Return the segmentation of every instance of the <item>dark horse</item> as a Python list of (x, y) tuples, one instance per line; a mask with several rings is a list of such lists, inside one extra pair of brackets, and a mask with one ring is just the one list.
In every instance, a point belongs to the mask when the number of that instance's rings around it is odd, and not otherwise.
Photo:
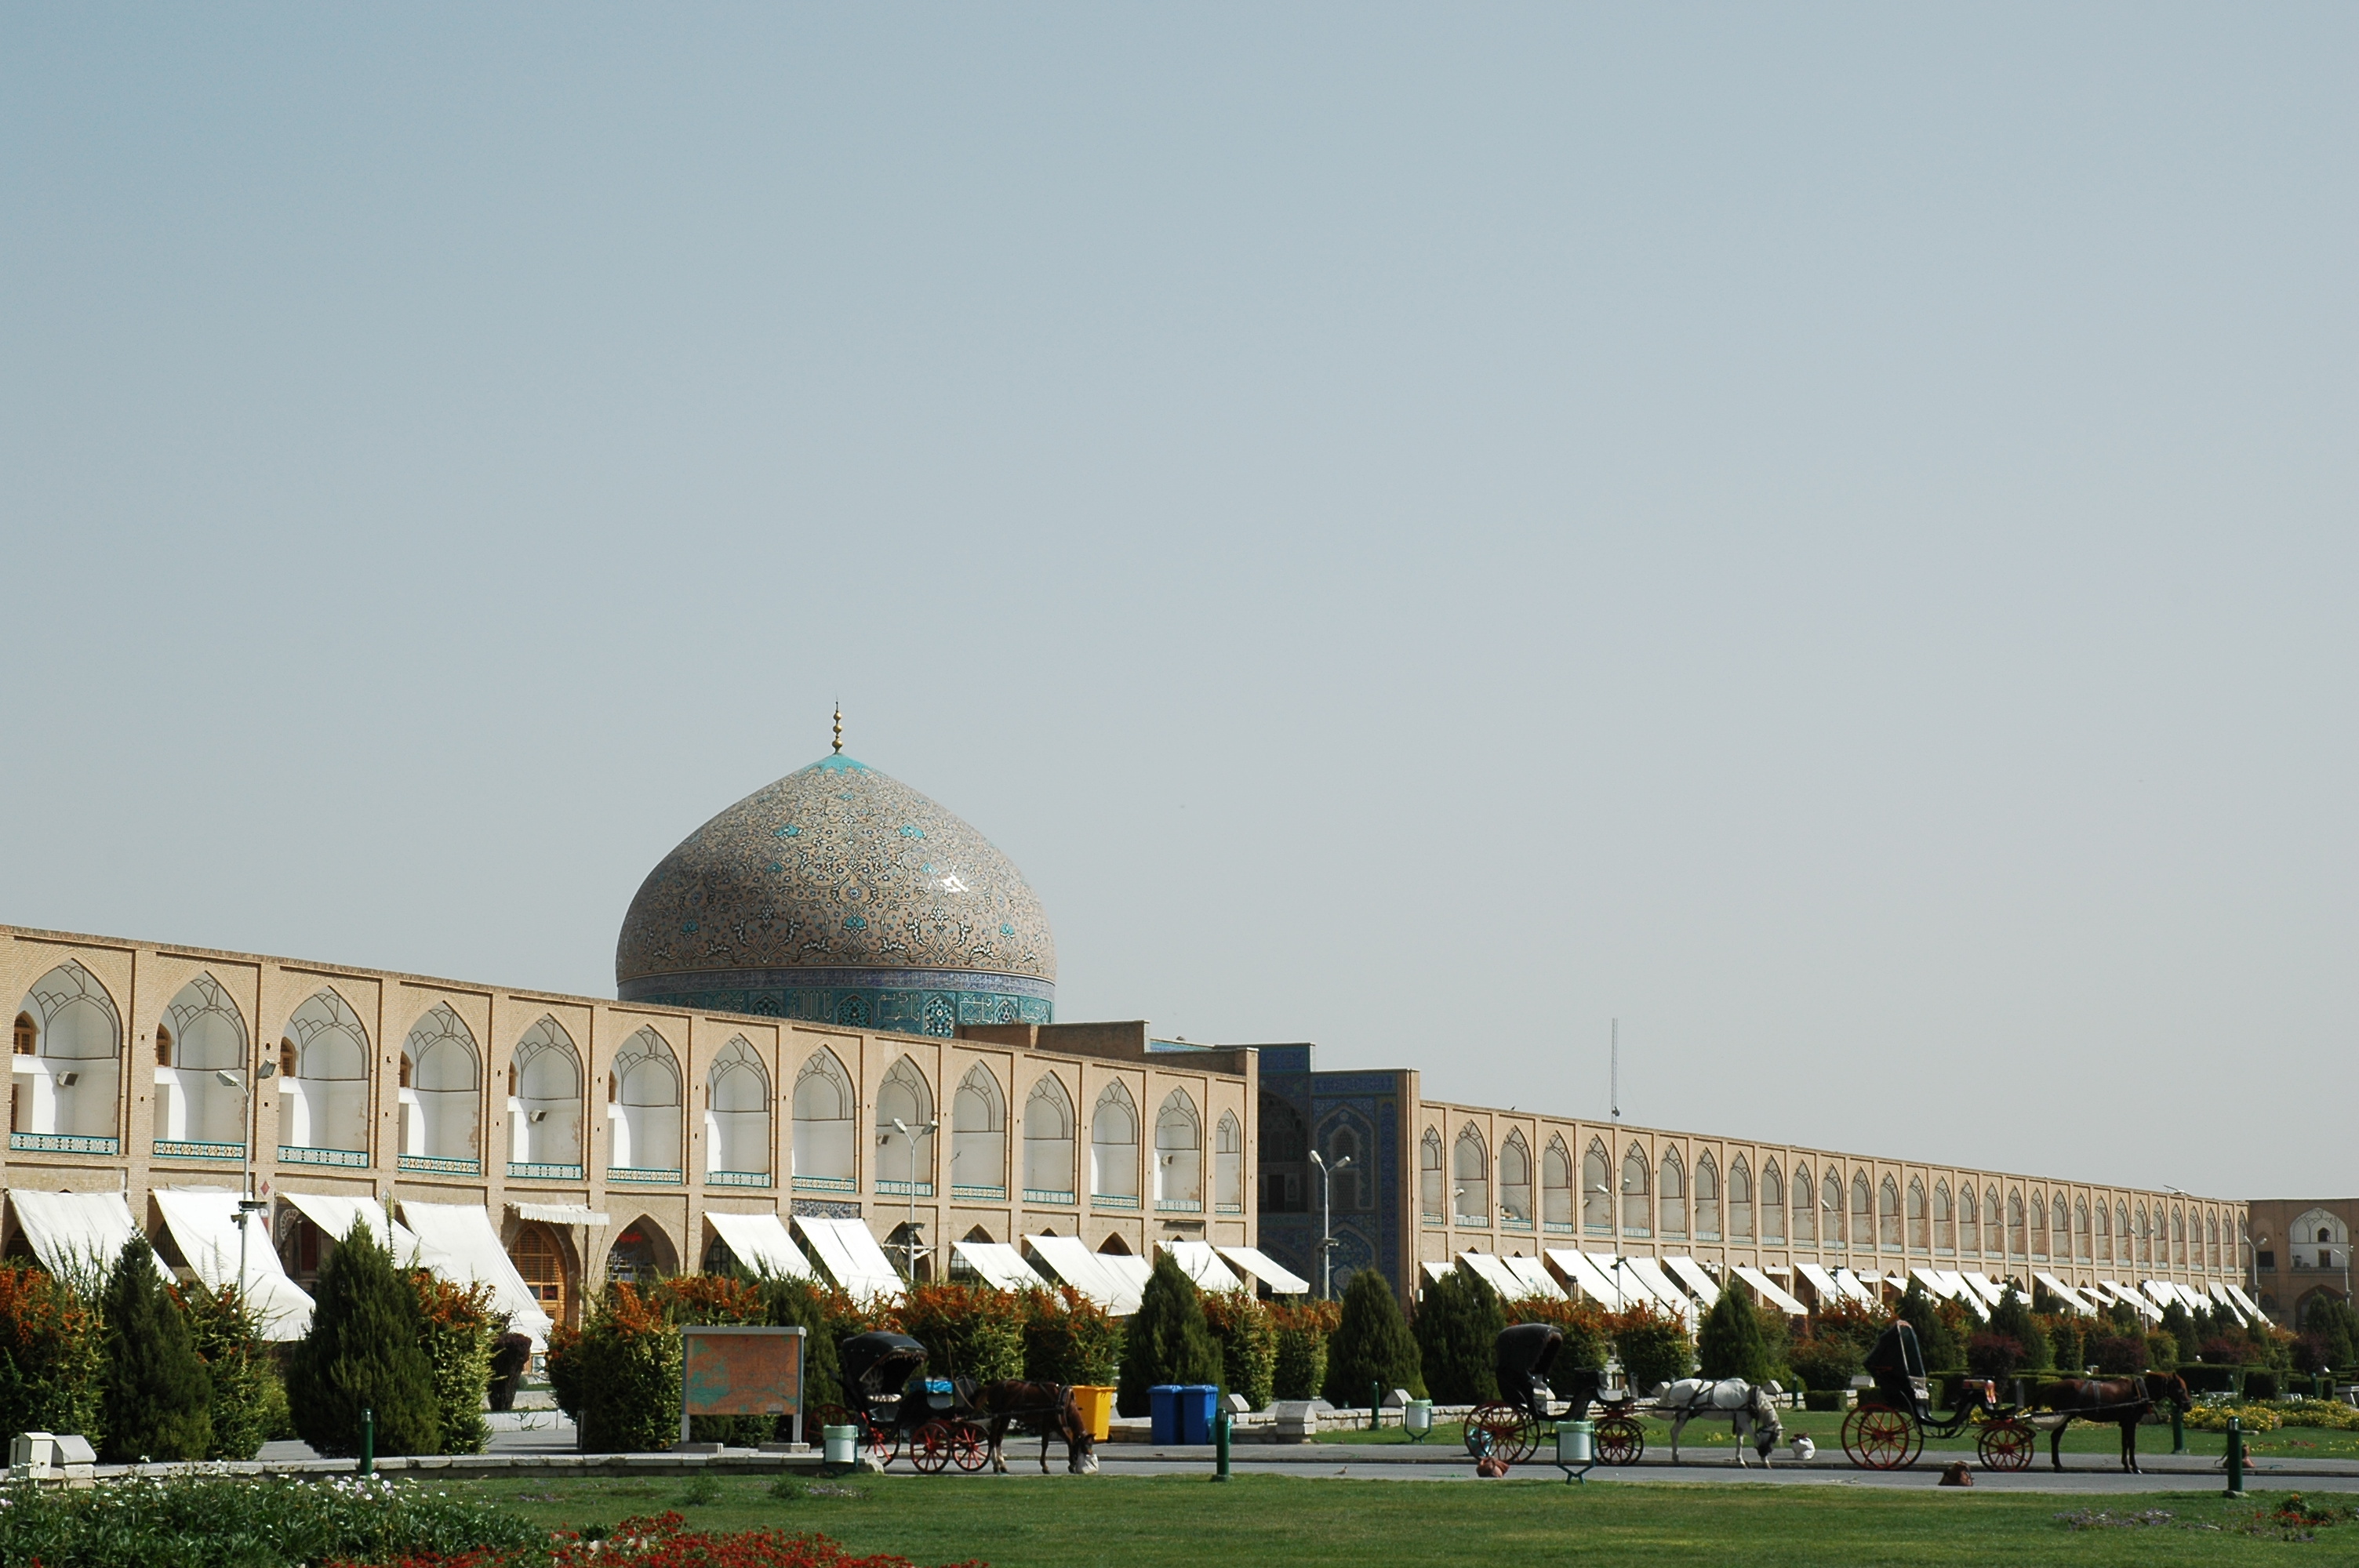
[(1042, 1473), (1047, 1475), (1049, 1444), (1052, 1435), (1061, 1435), (1068, 1444), (1068, 1470), (1074, 1475), (1094, 1473), (1097, 1467), (1093, 1443), (1071, 1387), (1049, 1382), (1003, 1380), (979, 1384), (972, 1397), (975, 1411), (988, 1419), (988, 1451), (995, 1473), (1006, 1473), (1003, 1444), (1011, 1423), (1019, 1421), (1038, 1429), (1042, 1440), (1040, 1461)]
[(2061, 1471), (2060, 1439), (2073, 1419), (2118, 1424), (2121, 1432), (2123, 1468), (2139, 1474), (2136, 1447), (2136, 1427), (2159, 1402), (2167, 1401), (2183, 1413), (2191, 1408), (2191, 1399), (2183, 1379), (2176, 1374), (2148, 1373), (2141, 1376), (2109, 1379), (2070, 1378), (2041, 1381), (2033, 1388), (2031, 1404), (2054, 1413), (2029, 1417), (2032, 1425), (2049, 1429), (2052, 1468)]

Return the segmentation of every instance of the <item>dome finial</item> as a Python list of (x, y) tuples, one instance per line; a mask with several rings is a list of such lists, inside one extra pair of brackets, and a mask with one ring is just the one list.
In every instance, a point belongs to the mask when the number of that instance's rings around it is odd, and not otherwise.
[(833, 717), (833, 731), (832, 751), (833, 754), (841, 754), (842, 751), (842, 729), (840, 698), (836, 703)]

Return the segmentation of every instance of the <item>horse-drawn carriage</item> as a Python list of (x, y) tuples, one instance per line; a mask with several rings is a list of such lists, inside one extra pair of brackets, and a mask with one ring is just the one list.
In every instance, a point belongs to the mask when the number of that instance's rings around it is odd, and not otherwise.
[(974, 1385), (967, 1379), (920, 1377), (928, 1353), (918, 1340), (896, 1333), (872, 1332), (847, 1338), (839, 1346), (840, 1372), (847, 1404), (822, 1410), (822, 1419), (832, 1424), (850, 1424), (859, 1429), (859, 1444), (882, 1465), (890, 1465), (906, 1438), (911, 1463), (920, 1473), (935, 1475), (954, 1463), (961, 1471), (979, 1471), (990, 1459), (988, 1434), (973, 1406)]
[(1987, 1379), (1962, 1379), (1955, 1385), (1951, 1410), (1937, 1413), (1933, 1409), (1928, 1377), (1914, 1328), (1903, 1320), (1886, 1328), (1864, 1358), (1864, 1367), (1872, 1382), (1842, 1425), (1843, 1449), (1857, 1466), (1880, 1470), (1900, 1469), (1913, 1464), (1921, 1452), (1926, 1434), (1948, 1440), (1978, 1422), (1977, 1452), (1985, 1468), (2019, 1471), (2029, 1465), (2037, 1444), (2034, 1430), (2016, 1407), (1998, 1404), (1995, 1385)]
[(1549, 1373), (1563, 1344), (1563, 1331), (1551, 1324), (1533, 1323), (1508, 1326), (1495, 1341), (1495, 1362), (1501, 1400), (1476, 1406), (1465, 1424), (1465, 1444), (1474, 1458), (1495, 1457), (1510, 1465), (1528, 1459), (1538, 1446), (1543, 1424), (1552, 1422), (1586, 1420), (1593, 1404), (1609, 1412), (1596, 1422), (1593, 1450), (1600, 1464), (1635, 1465), (1645, 1450), (1644, 1432), (1632, 1412), (1636, 1400), (1626, 1388), (1607, 1387), (1604, 1374), (1594, 1368), (1571, 1370), (1569, 1404), (1559, 1410)]

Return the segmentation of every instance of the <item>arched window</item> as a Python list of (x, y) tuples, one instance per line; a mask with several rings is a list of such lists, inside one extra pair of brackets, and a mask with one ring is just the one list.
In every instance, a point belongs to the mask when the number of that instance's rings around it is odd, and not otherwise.
[(157, 1074), (156, 1139), (163, 1141), (214, 1144), (217, 1152), (245, 1145), (244, 1108), (248, 1062), (248, 1034), (243, 1016), (234, 1000), (210, 974), (199, 974), (177, 993), (158, 1028), (159, 1063)]
[(933, 1090), (919, 1066), (906, 1054), (895, 1062), (878, 1087), (875, 1129), (877, 1155), (875, 1178), (879, 1192), (930, 1194), (934, 1184)]
[(706, 1081), (706, 1165), (708, 1176), (723, 1184), (767, 1185), (771, 1170), (771, 1091), (767, 1075), (757, 1052), (743, 1035), (733, 1036), (712, 1058)]
[(1560, 1136), (1552, 1135), (1542, 1155), (1542, 1220), (1547, 1228), (1569, 1233), (1574, 1227), (1574, 1203), (1572, 1188), (1572, 1162), (1569, 1149)]
[(2028, 1256), (2028, 1238), (2024, 1200), (2019, 1190), (2010, 1190), (2006, 1205), (2007, 1246), (2009, 1255), (2016, 1257)]
[(2104, 1200), (2099, 1199), (2093, 1207), (2094, 1253), (2096, 1261), (2110, 1263), (2113, 1260), (2113, 1230), (2110, 1209)]
[(582, 1070), (574, 1041), (553, 1016), (545, 1014), (520, 1036), (510, 1059), (506, 1108), (510, 1119), (510, 1161), (517, 1165), (544, 1167), (538, 1173), (567, 1177), (578, 1176), (583, 1161), (581, 1143)]
[(2093, 1251), (2090, 1212), (2087, 1201), (2083, 1198), (2075, 1200), (2073, 1214), (2074, 1234), (2074, 1257), (2078, 1261), (2088, 1262), (2093, 1260)]
[(1137, 1112), (1128, 1091), (1118, 1079), (1102, 1092), (1092, 1116), (1092, 1192), (1093, 1196), (1135, 1202), (1138, 1196), (1139, 1132)]
[(1634, 1142), (1625, 1152), (1621, 1173), (1622, 1230), (1626, 1236), (1651, 1237), (1653, 1215), (1651, 1211), (1652, 1184), (1649, 1163), (1643, 1151)]
[(1753, 1183), (1746, 1157), (1741, 1153), (1735, 1157), (1730, 1170), (1727, 1186), (1728, 1237), (1733, 1241), (1752, 1240), (1755, 1227)]
[(1452, 1170), (1454, 1217), (1461, 1223), (1489, 1226), (1491, 1212), (1488, 1152), (1484, 1138), (1471, 1122), (1461, 1130), (1455, 1141)]
[(1600, 1140), (1593, 1139), (1582, 1160), (1582, 1213), (1584, 1232), (1593, 1235), (1610, 1235), (1613, 1230), (1613, 1199), (1608, 1151)]
[(1920, 1252), (1930, 1251), (1930, 1238), (1927, 1196), (1920, 1180), (1912, 1178), (1908, 1190), (1906, 1214), (1908, 1245), (1910, 1250)]
[(1324, 1156), (1330, 1211), (1347, 1212), (1369, 1207), (1368, 1195), (1374, 1192), (1374, 1184), (1364, 1180), (1367, 1160), (1358, 1130), (1345, 1122), (1330, 1128)]
[(1945, 1178), (1937, 1181), (1932, 1202), (1933, 1246), (1935, 1252), (1945, 1255), (1954, 1255), (1958, 1244), (1954, 1203), (1951, 1187)]
[(2137, 1255), (2137, 1262), (2150, 1265), (2153, 1261), (2152, 1230), (2148, 1215), (2145, 1206), (2141, 1201), (2136, 1212), (2136, 1227)]
[(2170, 1224), (2173, 1254), (2171, 1261), (2174, 1266), (2183, 1268), (2187, 1262), (2187, 1257), (2183, 1210), (2174, 1206), (2172, 1211)]
[(1441, 1138), (1437, 1129), (1430, 1126), (1424, 1131), (1420, 1142), (1420, 1177), (1419, 1196), (1421, 1217), (1440, 1223), (1448, 1218), (1448, 1211), (1445, 1206), (1445, 1173)]
[(1974, 1188), (1968, 1183), (1961, 1187), (1961, 1251), (1969, 1254), (1978, 1254), (1982, 1249), (1982, 1206)]
[(537, 1302), (556, 1324), (566, 1325), (571, 1305), (571, 1271), (564, 1244), (551, 1226), (540, 1221), (522, 1221), (506, 1251)]
[(481, 1099), (480, 1054), (471, 1030), (447, 1004), (438, 1003), (423, 1016), (403, 1043), (402, 1086), (397, 1091), (402, 1154), (440, 1160), (473, 1162), (479, 1160), (478, 1113)]
[(1798, 1245), (1811, 1246), (1817, 1245), (1817, 1195), (1810, 1167), (1806, 1162), (1799, 1162), (1796, 1168), (1791, 1187), (1792, 1241)]
[(1159, 1107), (1156, 1126), (1157, 1201), (1158, 1207), (1169, 1206), (1181, 1212), (1201, 1212), (1202, 1197), (1202, 1133), (1198, 1110), (1185, 1089), (1174, 1088)]
[(1528, 1227), (1534, 1222), (1531, 1162), (1529, 1152), (1520, 1130), (1511, 1130), (1502, 1147), (1500, 1161), (1500, 1206), (1503, 1218), (1509, 1223)]
[(970, 1068), (954, 1095), (951, 1118), (953, 1136), (951, 1180), (954, 1196), (1004, 1196), (1006, 1182), (1006, 1101), (996, 1076), (988, 1066), (979, 1063)]
[(1854, 1171), (1851, 1191), (1851, 1210), (1848, 1240), (1854, 1247), (1872, 1249), (1876, 1244), (1872, 1195), (1866, 1171)]
[(1023, 1117), (1024, 1184), (1029, 1201), (1059, 1203), (1071, 1202), (1074, 1195), (1075, 1132), (1072, 1101), (1057, 1076), (1050, 1074), (1039, 1078), (1027, 1097)]
[(116, 1152), (122, 1033), (119, 1012), (105, 987), (80, 963), (70, 961), (50, 969), (36, 980), (21, 1004), (16, 1029), (12, 1131), (38, 1139), (104, 1140), (96, 1149), (84, 1142), (56, 1145), (86, 1152)]
[(799, 1067), (792, 1096), (791, 1170), (795, 1184), (821, 1190), (853, 1190), (856, 1184), (855, 1099), (848, 1074), (832, 1052), (823, 1047), (813, 1052)]
[(1259, 1096), (1260, 1115), (1257, 1183), (1261, 1212), (1267, 1214), (1307, 1213), (1315, 1195), (1315, 1173), (1308, 1161), (1311, 1150), (1309, 1126), (1302, 1110), (1285, 1098), (1264, 1087)]
[(1660, 1234), (1667, 1237), (1683, 1237), (1687, 1234), (1686, 1185), (1684, 1168), (1678, 1149), (1666, 1149), (1659, 1163), (1658, 1204)]
[(1692, 1195), (1694, 1237), (1699, 1240), (1718, 1240), (1721, 1235), (1721, 1204), (1717, 1168), (1712, 1153), (1706, 1152), (1699, 1155), (1695, 1167)]
[(1846, 1246), (1843, 1203), (1844, 1187), (1837, 1171), (1830, 1170), (1825, 1173), (1821, 1190), (1821, 1207), (1825, 1247), (1840, 1249)]
[(2128, 1209), (2125, 1204), (2117, 1200), (2114, 1206), (2114, 1250), (2115, 1260), (2123, 1265), (2133, 1262), (2133, 1229)]
[(643, 1027), (625, 1041), (613, 1060), (608, 1077), (609, 1169), (675, 1176), (681, 1172), (681, 1084), (679, 1065), (668, 1043), (652, 1026)]
[(2048, 1218), (2049, 1235), (2049, 1252), (2052, 1259), (2060, 1263), (2069, 1261), (2071, 1257), (2070, 1226), (2070, 1206), (2067, 1194), (2057, 1192), (2051, 1195)]
[(1877, 1194), (1876, 1230), (1878, 1246), (1886, 1249), (1898, 1249), (1903, 1242), (1898, 1189), (1892, 1177), (1886, 1175), (1881, 1181)]
[(2216, 1212), (2206, 1216), (2206, 1260), (2208, 1267), (2216, 1271), (2223, 1267), (2220, 1227)]
[(1214, 1185), (1216, 1212), (1234, 1214), (1243, 1213), (1244, 1167), (1244, 1143), (1241, 1123), (1234, 1112), (1224, 1111), (1216, 1126)]
[(1765, 1243), (1782, 1244), (1785, 1239), (1785, 1192), (1781, 1172), (1777, 1160), (1773, 1157), (1765, 1164), (1759, 1190), (1759, 1206), (1761, 1238)]
[(283, 1147), (362, 1153), (363, 1158), (332, 1163), (364, 1164), (367, 1145), (369, 1042), (364, 1027), (351, 1007), (332, 989), (322, 989), (295, 1009), (281, 1042), (280, 1141)]

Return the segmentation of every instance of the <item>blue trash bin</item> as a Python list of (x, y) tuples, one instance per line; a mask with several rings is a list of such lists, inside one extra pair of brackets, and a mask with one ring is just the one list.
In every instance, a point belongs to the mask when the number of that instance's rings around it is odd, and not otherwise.
[(1178, 1385), (1158, 1385), (1150, 1387), (1150, 1441), (1158, 1444), (1175, 1444), (1182, 1442), (1180, 1400), (1184, 1389)]
[(1176, 1390), (1181, 1443), (1191, 1444), (1208, 1444), (1213, 1441), (1212, 1426), (1219, 1391), (1215, 1385), (1182, 1385)]

